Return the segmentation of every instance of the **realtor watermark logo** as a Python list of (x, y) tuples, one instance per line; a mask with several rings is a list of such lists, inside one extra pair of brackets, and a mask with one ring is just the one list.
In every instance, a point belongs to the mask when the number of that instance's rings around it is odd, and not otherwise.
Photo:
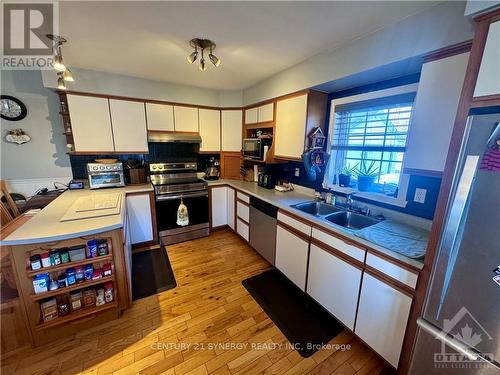
[[(477, 347), (481, 342), (494, 339), (472, 314), (463, 306), (455, 315), (452, 319), (444, 319), (443, 324), (443, 332), (454, 337), (457, 340), (472, 348)], [(434, 368), (452, 369), (483, 368), (493, 365), (478, 359), (474, 359), (464, 354), (459, 353), (450, 349), (441, 337), (438, 336), (435, 338), (441, 341), (441, 348), (440, 352), (434, 354)], [(492, 354), (482, 353), (483, 356), (493, 358)]]
[(58, 6), (57, 2), (2, 2), (2, 31), (3, 35), (2, 42), (2, 59), (1, 63), (2, 69), (15, 70), (52, 69), (53, 57), (53, 42), (47, 36), (47, 34), (56, 34), (58, 30), (56, 22), (58, 19)]

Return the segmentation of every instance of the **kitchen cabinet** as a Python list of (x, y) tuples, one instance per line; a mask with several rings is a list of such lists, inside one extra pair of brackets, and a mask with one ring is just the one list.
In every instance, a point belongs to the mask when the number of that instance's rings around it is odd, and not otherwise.
[(221, 123), (222, 129), (221, 133), (222, 139), (222, 144), (221, 151), (227, 151), (240, 152), (242, 148), (242, 110), (221, 110)]
[(307, 289), (307, 293), (339, 320), (349, 329), (354, 330), (355, 317), (362, 274), (361, 270), (340, 257), (329, 252), (311, 243), (310, 250)]
[(497, 21), (490, 24), (479, 72), (474, 92), (474, 97), (478, 97), (494, 95), (500, 95), (500, 50), (498, 47), (500, 44), (500, 21)]
[(356, 323), (354, 332), (368, 345), (385, 359), (392, 365), (397, 368), (412, 302), (412, 298), (385, 282), (365, 271), (363, 277)]
[(316, 91), (309, 91), (306, 93), (277, 101), (276, 106), (275, 132), (273, 141), (274, 143), (274, 156), (278, 159), (285, 159), (300, 160), (307, 146), (307, 137), (312, 130), (317, 127), (324, 128), (327, 103), (327, 95)]
[(307, 268), (307, 261), (309, 250), (309, 241), (307, 241), (301, 237), (279, 225), (277, 226), (276, 241), (276, 249), (275, 266), (286, 276), (303, 291), (305, 291), (306, 276)]
[(241, 156), (240, 152), (221, 152), (221, 161), (220, 165), (221, 169), (221, 178), (228, 179), (240, 179), (240, 174)]
[(203, 109), (199, 109), (199, 130), (200, 136), (202, 140), (200, 147), (200, 151), (205, 152), (219, 152), (220, 150), (221, 135), (220, 112), (219, 110)]
[(228, 221), (227, 196), (227, 187), (223, 186), (219, 187), (210, 187), (211, 213), (211, 227), (214, 228), (222, 226), (227, 225)]
[(115, 152), (121, 152), (125, 153), (132, 152), (141, 152), (148, 153), (147, 130), (145, 112), (145, 106), (143, 102), (109, 99), (109, 105), (111, 116)]
[(257, 107), (250, 108), (245, 110), (245, 124), (252, 124), (261, 123), (274, 122), (274, 101)]
[(237, 218), (236, 221), (236, 230), (239, 235), (247, 242), (249, 241), (249, 226), (244, 222), (241, 219)]
[(108, 99), (106, 98), (67, 94), (67, 100), (71, 121), (72, 132), (74, 141), (74, 148), (76, 152), (94, 152), (99, 153), (114, 152), (113, 134), (112, 130)]
[(227, 194), (226, 198), (227, 202), (227, 223), (232, 230), (235, 230), (235, 191), (232, 187), (227, 187)]
[(146, 103), (147, 129), (153, 131), (169, 131), (173, 132), (175, 130), (174, 125), (174, 114), (172, 105), (162, 104)]
[(404, 160), (404, 168), (409, 173), (413, 170), (442, 172), (445, 165), (457, 110), (469, 58), (469, 53), (460, 54), (429, 62), (423, 64), (419, 83), (408, 133), (406, 150)]
[(155, 237), (154, 231), (156, 230), (153, 224), (153, 208), (151, 205), (151, 193), (134, 194), (126, 194), (126, 203), (129, 233), (130, 239), (130, 244), (135, 244), (153, 241)]
[(198, 108), (194, 107), (180, 106), (174, 106), (174, 116), (175, 132), (199, 132), (199, 127)]
[(241, 218), (244, 221), (248, 223), (250, 222), (250, 219), (249, 206), (239, 201), (236, 202), (236, 207), (237, 217)]

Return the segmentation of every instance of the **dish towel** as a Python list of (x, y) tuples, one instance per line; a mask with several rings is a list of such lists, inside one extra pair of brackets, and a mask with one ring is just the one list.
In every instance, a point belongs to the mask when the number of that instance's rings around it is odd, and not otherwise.
[(182, 199), (181, 197), (181, 201), (177, 211), (177, 222), (176, 220), (177, 225), (182, 226), (187, 226), (189, 223), (189, 219), (188, 210), (186, 206), (184, 204)]

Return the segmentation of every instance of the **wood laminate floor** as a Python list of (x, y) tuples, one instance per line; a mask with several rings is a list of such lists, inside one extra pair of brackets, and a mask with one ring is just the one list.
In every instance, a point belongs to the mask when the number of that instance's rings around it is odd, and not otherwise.
[(219, 374), (379, 374), (384, 368), (384, 364), (377, 356), (346, 330), (333, 339), (330, 344), (350, 344), (351, 350), (322, 349), (307, 359), (300, 357), (296, 351), (287, 346), (288, 341), (241, 284), (242, 280), (268, 269), (269, 265), (243, 241), (229, 230), (220, 230), (213, 233), (208, 237), (168, 247), (169, 255), (178, 285), (177, 288), (134, 302), (133, 307), (125, 312), (122, 318), (69, 338), (35, 349), (28, 349), (2, 360), (1, 374), (166, 374), (170, 375)]

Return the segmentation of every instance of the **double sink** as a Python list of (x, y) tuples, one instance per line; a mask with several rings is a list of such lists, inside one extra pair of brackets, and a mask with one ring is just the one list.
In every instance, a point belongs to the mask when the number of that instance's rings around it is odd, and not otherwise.
[(319, 201), (311, 201), (297, 204), (290, 206), (296, 209), (303, 212), (317, 217), (329, 222), (351, 230), (357, 230), (365, 228), (378, 223), (377, 219), (364, 215), (349, 211), (346, 209), (335, 206)]

